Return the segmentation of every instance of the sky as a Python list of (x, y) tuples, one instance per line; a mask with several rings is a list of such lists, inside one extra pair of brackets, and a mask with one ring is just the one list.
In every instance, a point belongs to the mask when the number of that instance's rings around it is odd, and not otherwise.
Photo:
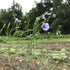
[[(22, 6), (22, 10), (25, 15), (25, 12), (28, 12), (34, 5), (34, 1), (40, 2), (42, 0), (14, 0)], [(0, 9), (7, 9), (11, 7), (13, 2), (13, 0), (0, 0)], [(64, 0), (64, 1), (65, 1), (66, 0)]]
[[(40, 2), (42, 0), (15, 0), (15, 2), (19, 3), (22, 7), (22, 9), (23, 13), (28, 12), (34, 5), (34, 1)], [(11, 7), (13, 2), (13, 0), (0, 0), (0, 9), (7, 9)]]

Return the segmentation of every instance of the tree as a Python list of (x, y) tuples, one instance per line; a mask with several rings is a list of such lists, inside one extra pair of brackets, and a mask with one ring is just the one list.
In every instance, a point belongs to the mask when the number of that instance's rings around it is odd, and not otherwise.
[(70, 6), (70, 0), (67, 0), (67, 1)]
[[(28, 13), (27, 12), (25, 16), (29, 16), (28, 17), (30, 21), (29, 24), (30, 24), (29, 28), (33, 28), (34, 23), (36, 19), (36, 17), (40, 16), (46, 12), (50, 12), (50, 8), (51, 8), (53, 4), (52, 5), (51, 0), (46, 0), (48, 1), (43, 3), (43, 1), (39, 2), (40, 3), (35, 2), (36, 6), (37, 7), (33, 7)], [(24, 18), (25, 20), (25, 17)]]
[(56, 12), (59, 7), (61, 7), (63, 0), (53, 0), (53, 11)]
[(12, 7), (8, 9), (8, 12), (9, 16), (8, 14), (9, 21), (13, 22), (15, 19), (16, 18), (20, 19), (21, 20), (23, 16), (22, 9), (22, 7), (17, 3), (13, 0), (13, 6), (10, 6)]
[[(57, 16), (52, 25), (53, 25), (53, 31), (57, 32), (56, 31), (58, 26), (61, 25), (62, 26), (61, 30), (62, 34), (69, 34), (70, 33), (69, 29), (70, 31), (70, 21), (69, 23), (70, 15), (69, 17), (70, 13), (69, 14), (70, 10), (69, 7), (70, 9), (70, 7), (68, 3), (64, 3), (60, 2), (59, 6), (58, 3), (57, 3), (55, 7), (57, 7), (53, 10), (56, 10), (53, 12), (55, 12)], [(56, 1), (57, 0), (53, 0), (55, 1)], [(53, 2), (55, 3), (57, 2)], [(56, 4), (54, 4), (54, 5), (55, 5)]]
[(41, 0), (42, 5), (43, 4), (45, 11), (46, 12), (50, 12), (50, 7), (51, 9), (53, 5), (52, 0)]
[(22, 7), (17, 3), (13, 0), (13, 4), (10, 9), (9, 7), (8, 10), (2, 9), (0, 11), (0, 30), (2, 28), (5, 23), (6, 25), (4, 28), (2, 33), (5, 35), (6, 30), (9, 23), (10, 22), (9, 30), (10, 28), (11, 30), (11, 28), (14, 24), (15, 18), (19, 18), (17, 19), (22, 20), (23, 15), (22, 11)]

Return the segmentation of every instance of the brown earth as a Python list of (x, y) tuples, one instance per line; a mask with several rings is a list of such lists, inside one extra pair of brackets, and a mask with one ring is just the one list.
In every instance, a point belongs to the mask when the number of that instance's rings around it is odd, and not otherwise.
[[(63, 48), (67, 48), (65, 49), (70, 53), (70, 42), (50, 42), (49, 41), (48, 46), (48, 47), (52, 48), (49, 50), (53, 51), (51, 50), (55, 51), (54, 50), (60, 51), (62, 47)], [(7, 57), (1, 55), (0, 58), (0, 70), (5, 70), (3, 69), (7, 70), (11, 70), (11, 64), (9, 62)], [(18, 62), (23, 61), (20, 59), (21, 60), (17, 59), (19, 60), (15, 59), (12, 59), (13, 66), (13, 70), (17, 70), (18, 64), (19, 66)], [(54, 70), (70, 70), (70, 64), (69, 64), (67, 69), (63, 68), (58, 67), (60, 66), (55, 65), (55, 66)], [(37, 70), (38, 66), (37, 63), (39, 62), (35, 61), (37, 62), (33, 61), (32, 62), (33, 67), (29, 70)], [(42, 47), (43, 46), (46, 46), (47, 44), (47, 43), (39, 43), (36, 48), (37, 49), (44, 49), (44, 47)], [(65, 59), (70, 61), (70, 54), (67, 55), (67, 56), (69, 58)], [(3, 44), (0, 46), (5, 47), (3, 46), (8, 46), (8, 44)], [(45, 55), (45, 53), (43, 53), (39, 56), (41, 56)], [(11, 46), (17, 45), (15, 44), (11, 44)], [(20, 67), (22, 68), (18, 70), (20, 70), (23, 70), (23, 67)], [(22, 45), (27, 45), (27, 43), (26, 43)], [(42, 69), (45, 70), (47, 70), (47, 68)], [(42, 46), (40, 47), (39, 45), (41, 45)], [(19, 45), (21, 45), (20, 43)], [(9, 45), (10, 45), (10, 44), (9, 43)], [(57, 48), (58, 48), (58, 49), (57, 50)], [(51, 62), (51, 64), (52, 64), (52, 63)], [(52, 70), (53, 70), (53, 69), (52, 68)]]

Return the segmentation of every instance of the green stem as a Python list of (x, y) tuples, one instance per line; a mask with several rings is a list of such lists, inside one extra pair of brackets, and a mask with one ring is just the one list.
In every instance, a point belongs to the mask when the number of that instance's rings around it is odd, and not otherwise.
[(48, 41), (47, 43), (47, 54), (48, 60), (47, 58), (48, 62), (48, 70), (50, 70), (50, 58), (48, 53), (49, 51)]

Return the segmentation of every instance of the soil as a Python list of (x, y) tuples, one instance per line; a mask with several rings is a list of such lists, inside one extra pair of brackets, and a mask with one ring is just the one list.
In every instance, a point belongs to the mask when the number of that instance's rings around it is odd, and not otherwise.
[[(62, 48), (65, 47), (67, 52), (68, 51), (70, 53), (70, 42), (50, 42), (48, 43), (48, 47), (51, 47), (51, 49), (48, 50), (54, 51), (56, 49), (57, 51), (60, 51), (61, 50), (61, 46)], [(8, 58), (4, 56), (3, 56), (2, 55), (0, 56), (0, 70), (4, 70), (5, 69), (5, 70), (11, 70), (11, 63), (9, 62)], [(20, 63), (22, 61), (22, 59), (14, 59), (14, 58), (12, 58), (13, 70), (23, 70), (24, 68), (21, 66), (21, 69), (18, 69), (19, 64), (18, 63)], [(38, 61), (31, 61), (32, 62), (32, 68), (30, 68), (30, 70), (37, 70), (37, 68), (40, 67), (38, 65), (39, 62)], [(58, 66), (55, 64), (55, 68), (51, 70), (70, 70), (70, 64), (67, 65), (68, 67), (67, 68), (62, 68)], [(69, 60), (65, 62), (69, 62), (70, 61), (70, 54), (67, 54), (67, 59), (66, 60)], [(36, 49), (44, 49), (44, 47), (40, 47), (39, 45), (37, 45), (38, 47), (36, 47)], [(47, 43), (39, 43), (42, 46), (46, 45)], [(41, 57), (45, 55), (45, 53), (41, 53), (41, 55), (39, 55)], [(1, 46), (8, 46), (6, 44), (3, 44)], [(47, 70), (47, 67), (42, 70)], [(27, 66), (29, 67), (28, 62), (27, 62)], [(10, 44), (14, 46), (15, 44)], [(27, 44), (23, 44), (23, 45), (27, 45)], [(54, 59), (54, 61), (57, 61)], [(52, 62), (51, 62), (51, 65), (52, 65)], [(56, 47), (56, 48), (53, 48)], [(61, 61), (61, 62), (63, 62)], [(58, 48), (58, 49), (57, 48)]]

